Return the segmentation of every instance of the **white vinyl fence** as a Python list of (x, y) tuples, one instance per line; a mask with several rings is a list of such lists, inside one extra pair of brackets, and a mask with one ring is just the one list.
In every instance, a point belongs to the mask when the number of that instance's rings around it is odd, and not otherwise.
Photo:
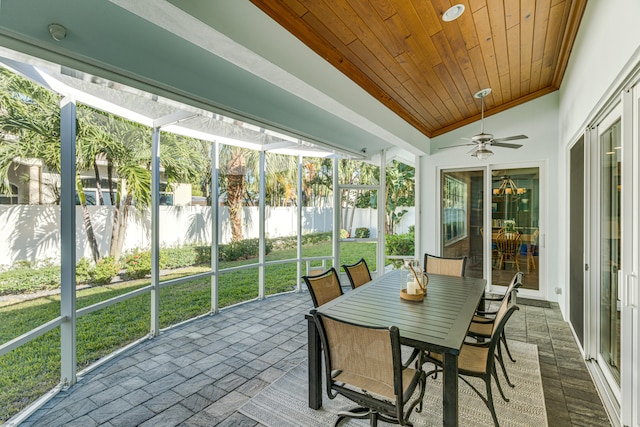
[[(28, 261), (32, 263), (50, 262), (57, 265), (60, 259), (60, 206), (24, 205), (0, 206), (0, 266), (7, 268), (19, 261)], [(188, 244), (210, 244), (212, 232), (210, 206), (160, 206), (160, 247), (175, 247)], [(151, 241), (150, 215), (148, 211), (141, 215), (134, 208), (129, 215), (122, 253), (130, 252), (136, 249), (149, 250)], [(291, 236), (297, 234), (297, 207), (266, 207), (265, 232), (267, 237)], [(100, 252), (105, 256), (109, 253), (114, 210), (112, 206), (89, 206), (89, 210), (93, 228)], [(303, 208), (302, 217), (302, 233), (325, 232), (333, 230), (333, 209)], [(355, 209), (352, 232), (359, 227), (368, 227), (372, 238), (377, 237), (377, 209)], [(91, 253), (87, 242), (81, 206), (76, 208), (77, 261), (84, 257), (91, 259)], [(243, 238), (259, 238), (258, 207), (246, 207), (243, 212)], [(231, 239), (228, 208), (220, 206), (220, 243), (228, 243)], [(415, 208), (406, 208), (408, 212), (397, 227), (396, 233), (406, 233), (411, 225), (415, 224)]]

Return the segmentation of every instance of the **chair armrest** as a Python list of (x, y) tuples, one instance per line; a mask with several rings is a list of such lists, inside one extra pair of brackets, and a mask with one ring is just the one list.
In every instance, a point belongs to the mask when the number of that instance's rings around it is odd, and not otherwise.
[(472, 319), (471, 323), (484, 324), (489, 324), (494, 323), (494, 321), (496, 320), (487, 318), (485, 319)]
[(488, 311), (476, 310), (476, 312), (475, 313), (480, 316), (493, 315), (494, 317), (497, 313), (497, 311)]
[(407, 360), (407, 361), (402, 364), (403, 368), (404, 369), (408, 368), (411, 363), (417, 358), (417, 356), (421, 354), (421, 350), (414, 348), (412, 353), (408, 359)]
[(487, 301), (502, 301), (504, 297), (494, 297), (496, 298), (490, 297), (482, 297), (482, 299), (480, 300)]

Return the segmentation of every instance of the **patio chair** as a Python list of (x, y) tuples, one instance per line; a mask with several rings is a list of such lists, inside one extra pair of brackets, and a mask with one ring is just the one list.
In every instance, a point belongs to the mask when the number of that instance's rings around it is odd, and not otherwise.
[[(492, 311), (480, 311), (478, 310), (473, 318), (468, 330), (467, 335), (481, 341), (491, 338), (492, 330), (495, 323), (498, 310)], [(517, 290), (522, 284), (523, 272), (517, 272), (513, 277), (503, 296), (499, 297), (483, 297), (485, 302), (499, 301), (502, 305), (503, 300), (508, 300), (508, 305), (515, 305)], [(509, 349), (504, 328), (500, 337), (502, 345), (497, 347), (497, 352), (498, 360), (501, 365), (502, 371), (509, 386), (514, 387), (509, 378), (505, 367), (502, 352), (503, 345), (510, 360), (514, 363), (516, 362)]]
[[(425, 390), (426, 376), (419, 365), (417, 369), (402, 366), (401, 355), (400, 335), (397, 327), (370, 327), (346, 322), (312, 310), (312, 314), (318, 330), (324, 352), (326, 393), (331, 400), (339, 394), (356, 403), (357, 407), (347, 411), (340, 411), (334, 427), (347, 418), (370, 419), (370, 426), (376, 426), (378, 420), (403, 425), (413, 425), (408, 418), (417, 405), (416, 412), (421, 412)], [(419, 396), (409, 403), (414, 392), (420, 386)]]
[(349, 279), (352, 289), (354, 289), (370, 281), (371, 281), (371, 275), (366, 262), (363, 257), (355, 263), (351, 265), (342, 265)]
[(313, 300), (314, 307), (317, 307), (326, 303), (344, 294), (343, 293), (337, 272), (332, 266), (326, 271), (317, 275), (310, 275), (302, 277), (305, 282)]
[[(458, 377), (473, 389), (476, 394), (481, 398), (490, 411), (493, 419), (494, 425), (498, 427), (499, 423), (495, 411), (491, 386), (491, 377), (495, 378), (497, 387), (502, 398), (507, 402), (509, 401), (502, 389), (494, 363), (497, 358), (496, 351), (500, 344), (502, 333), (506, 323), (514, 312), (520, 308), (515, 305), (510, 305), (506, 297), (500, 306), (493, 325), (490, 340), (480, 343), (464, 342), (458, 357)], [(443, 371), (443, 355), (431, 352), (425, 352), (426, 362), (432, 362), (436, 367), (433, 371), (427, 372), (427, 376)], [(472, 384), (464, 377), (478, 377), (484, 381), (486, 388), (486, 397)]]
[(465, 256), (458, 258), (449, 258), (436, 256), (425, 253), (424, 258), (424, 269), (425, 273), (430, 274), (428, 273), (462, 277), (464, 277), (467, 257)]

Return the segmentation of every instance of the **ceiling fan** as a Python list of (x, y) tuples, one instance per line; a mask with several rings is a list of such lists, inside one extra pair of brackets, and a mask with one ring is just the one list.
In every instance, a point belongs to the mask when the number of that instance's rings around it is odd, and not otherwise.
[(525, 135), (516, 135), (508, 137), (498, 138), (494, 138), (492, 134), (486, 133), (484, 131), (484, 98), (491, 92), (491, 88), (485, 88), (474, 94), (474, 97), (481, 99), (482, 104), (481, 115), (481, 132), (470, 138), (462, 138), (471, 141), (471, 143), (457, 145), (446, 147), (442, 147), (442, 149), (463, 146), (469, 146), (473, 144), (474, 148), (468, 152), (471, 156), (476, 157), (480, 160), (490, 157), (494, 153), (488, 148), (491, 146), (516, 149), (521, 147), (521, 144), (506, 143), (506, 141), (525, 139), (529, 138)]

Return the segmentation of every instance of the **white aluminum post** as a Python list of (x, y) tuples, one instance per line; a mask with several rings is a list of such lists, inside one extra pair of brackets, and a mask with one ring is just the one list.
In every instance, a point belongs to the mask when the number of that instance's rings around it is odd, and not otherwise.
[(213, 273), (211, 277), (211, 313), (216, 313), (219, 311), (218, 290), (219, 277), (218, 274), (219, 265), (218, 261), (219, 239), (219, 205), (218, 201), (219, 189), (219, 146), (218, 142), (214, 142), (211, 147), (211, 216), (212, 226), (211, 257), (211, 266)]
[(333, 163), (333, 200), (334, 204), (333, 215), (333, 267), (338, 268), (340, 261), (340, 235), (341, 223), (340, 219), (341, 203), (339, 184), (339, 159), (334, 156)]
[(60, 150), (61, 184), (60, 219), (61, 247), (61, 315), (64, 319), (61, 325), (61, 385), (70, 386), (76, 383), (76, 359), (76, 256), (76, 208), (75, 204), (76, 182), (76, 132), (76, 106), (74, 97), (65, 97), (60, 103), (60, 130), (61, 146)]
[(377, 221), (378, 234), (377, 238), (378, 242), (377, 247), (377, 264), (376, 273), (378, 277), (384, 274), (385, 266), (385, 254), (386, 232), (385, 228), (386, 206), (387, 203), (385, 190), (386, 186), (386, 150), (383, 150), (380, 154), (380, 175), (377, 202), (377, 212), (378, 210)]
[(420, 259), (421, 254), (427, 251), (422, 251), (422, 245), (421, 232), (422, 226), (421, 203), (421, 184), (423, 180), (421, 176), (422, 170), (420, 163), (421, 157), (416, 154), (414, 162), (414, 208), (415, 212), (414, 233), (414, 254)]
[(259, 240), (259, 286), (258, 299), (264, 299), (265, 294), (265, 226), (266, 184), (266, 175), (265, 171), (266, 155), (265, 151), (260, 151), (259, 168)]
[(302, 206), (303, 201), (302, 196), (302, 183), (303, 159), (302, 155), (298, 155), (298, 168), (297, 191), (297, 244), (297, 291), (300, 292), (302, 288), (301, 286), (302, 266), (302, 211), (303, 213)]
[(159, 217), (160, 159), (160, 127), (154, 127), (152, 135), (151, 175), (151, 280), (150, 317), (150, 332), (152, 336), (156, 336), (160, 334), (159, 315), (159, 293), (160, 289), (159, 276), (159, 259), (160, 255), (159, 244)]

